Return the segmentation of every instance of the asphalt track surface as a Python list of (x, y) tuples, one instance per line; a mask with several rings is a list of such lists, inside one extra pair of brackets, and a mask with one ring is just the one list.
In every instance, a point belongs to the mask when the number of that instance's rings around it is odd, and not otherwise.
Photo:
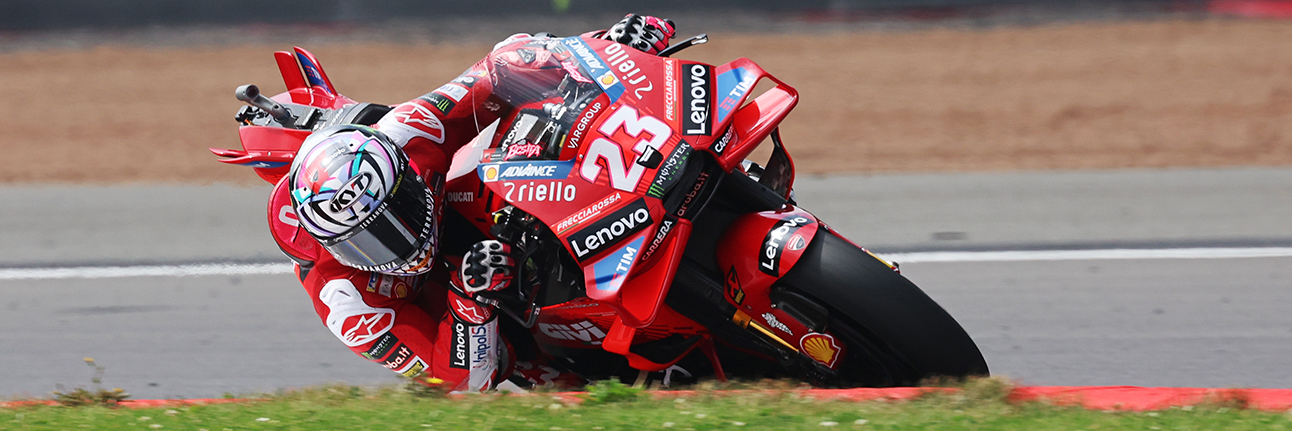
[[(1292, 376), (1285, 372), (1292, 350), (1292, 222), (1292, 169), (1248, 169), (800, 177), (796, 199), (855, 241), (903, 262), (902, 271), (962, 323), (981, 347), (993, 371), (1032, 385), (1116, 385), (1292, 388)], [(81, 361), (90, 356), (106, 369), (103, 386), (124, 388), (138, 398), (213, 397), (335, 382), (367, 384), (397, 381), (392, 373), (349, 352), (323, 327), (294, 278), (280, 271), (282, 259), (265, 233), (263, 198), (269, 188), (164, 186), (104, 187), (29, 186), (0, 188), (0, 245), (0, 371), (0, 396), (45, 395), (58, 388), (89, 387), (93, 371)], [(223, 274), (128, 276), (130, 268), (232, 263)], [(1218, 257), (1222, 250), (1263, 251), (1272, 257)], [(129, 271), (106, 275), (85, 268), (124, 267)], [(1189, 250), (1173, 258), (1160, 250)]]

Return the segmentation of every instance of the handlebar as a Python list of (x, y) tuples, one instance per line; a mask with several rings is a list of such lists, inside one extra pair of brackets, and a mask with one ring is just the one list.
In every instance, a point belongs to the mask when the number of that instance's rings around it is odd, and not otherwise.
[(291, 125), (296, 121), (296, 117), (289, 112), (284, 106), (262, 95), (256, 85), (252, 84), (239, 86), (235, 91), (235, 96), (237, 99), (262, 110), (271, 115), (275, 120), (284, 125)]

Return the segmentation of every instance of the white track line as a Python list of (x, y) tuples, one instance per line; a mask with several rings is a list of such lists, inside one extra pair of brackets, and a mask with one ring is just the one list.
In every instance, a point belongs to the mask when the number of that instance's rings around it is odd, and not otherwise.
[[(1185, 259), (1222, 259), (1292, 257), (1292, 248), (1282, 247), (1266, 247), (1262, 248), (1199, 248), (1143, 249), (1063, 250), (1035, 251), (933, 252), (899, 253), (879, 254), (882, 258), (900, 263), (993, 262), (1094, 260)], [(268, 264), (221, 264), (47, 268), (0, 269), (0, 280), (32, 280), (86, 278), (90, 279), (126, 277), (174, 277), (191, 276), (291, 274), (293, 270), (292, 265), (285, 263)]]
[(293, 265), (286, 263), (276, 263), (272, 264), (216, 264), (137, 266), (95, 267), (41, 268), (0, 269), (0, 280), (62, 279), (79, 278), (97, 279), (102, 278), (160, 276), (167, 277), (225, 275), (289, 274), (293, 272)]
[(1152, 259), (1218, 259), (1292, 257), (1292, 248), (1280, 247), (1263, 247), (1259, 248), (1197, 248), (1068, 250), (1008, 251), (962, 252), (925, 252), (880, 254), (885, 259), (902, 263), (971, 262), (1055, 261), (1074, 260), (1129, 260)]

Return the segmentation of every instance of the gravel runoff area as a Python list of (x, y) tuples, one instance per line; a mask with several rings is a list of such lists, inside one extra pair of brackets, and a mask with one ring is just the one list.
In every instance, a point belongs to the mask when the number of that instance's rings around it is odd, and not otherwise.
[[(785, 123), (782, 132), (801, 172), (963, 171), (1292, 165), (1292, 22), (1170, 16), (1142, 20), (1053, 22), (1037, 25), (866, 26), (726, 16), (724, 21), (695, 16), (677, 18), (682, 35), (708, 31), (713, 42), (681, 53), (678, 57), (717, 63), (748, 56), (801, 92), (801, 104)], [(232, 115), (240, 106), (231, 93), (239, 84), (256, 83), (272, 94), (283, 90), (270, 52), (301, 45), (318, 55), (338, 89), (359, 101), (396, 103), (418, 96), (457, 75), (489, 50), (494, 40), (513, 30), (570, 34), (606, 25), (615, 17), (554, 21), (502, 22), (478, 26), (474, 37), (465, 37), (470, 22), (444, 20), (438, 30), (396, 22), (379, 31), (357, 25), (171, 29), (0, 35), (0, 96), (8, 102), (0, 106), (0, 144), (9, 157), (0, 158), (0, 183), (257, 183), (250, 171), (216, 163), (206, 147), (239, 147)]]

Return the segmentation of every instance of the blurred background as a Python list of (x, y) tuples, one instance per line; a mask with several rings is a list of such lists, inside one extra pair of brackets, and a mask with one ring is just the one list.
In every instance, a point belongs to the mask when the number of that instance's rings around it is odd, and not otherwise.
[[(608, 27), (630, 11), (673, 18), (681, 37), (707, 32), (711, 42), (683, 51), (676, 57), (719, 64), (746, 56), (800, 91), (801, 101), (781, 130), (799, 173), (795, 189), (802, 204), (861, 245), (904, 261), (903, 271), (960, 321), (979, 344), (994, 371), (1029, 384), (1292, 387), (1286, 359), (1292, 355), (1292, 264), (1292, 54), (1292, 0), (1152, 0), (1136, 1), (978, 0), (653, 1), (581, 0), (475, 2), (428, 0), (0, 0), (0, 311), (0, 394), (46, 395), (56, 384), (83, 385), (90, 375), (81, 358), (92, 357), (107, 368), (104, 385), (123, 387), (140, 398), (222, 395), (342, 380), (357, 384), (395, 381), (393, 374), (348, 352), (321, 324), (266, 231), (264, 204), (270, 187), (246, 168), (217, 163), (207, 147), (238, 148), (233, 88), (253, 82), (269, 95), (285, 91), (271, 53), (300, 45), (316, 54), (339, 92), (359, 101), (394, 104), (422, 95), (456, 76), (507, 36), (521, 31), (571, 35)], [(1086, 250), (1085, 257), (990, 260), (976, 252)], [(1109, 258), (1108, 249), (1170, 250), (1199, 249), (1187, 259)], [(1254, 250), (1263, 258), (1197, 259), (1222, 248)], [(927, 261), (899, 252), (963, 252), (957, 261)], [(230, 272), (195, 275), (178, 265), (230, 265)]]

